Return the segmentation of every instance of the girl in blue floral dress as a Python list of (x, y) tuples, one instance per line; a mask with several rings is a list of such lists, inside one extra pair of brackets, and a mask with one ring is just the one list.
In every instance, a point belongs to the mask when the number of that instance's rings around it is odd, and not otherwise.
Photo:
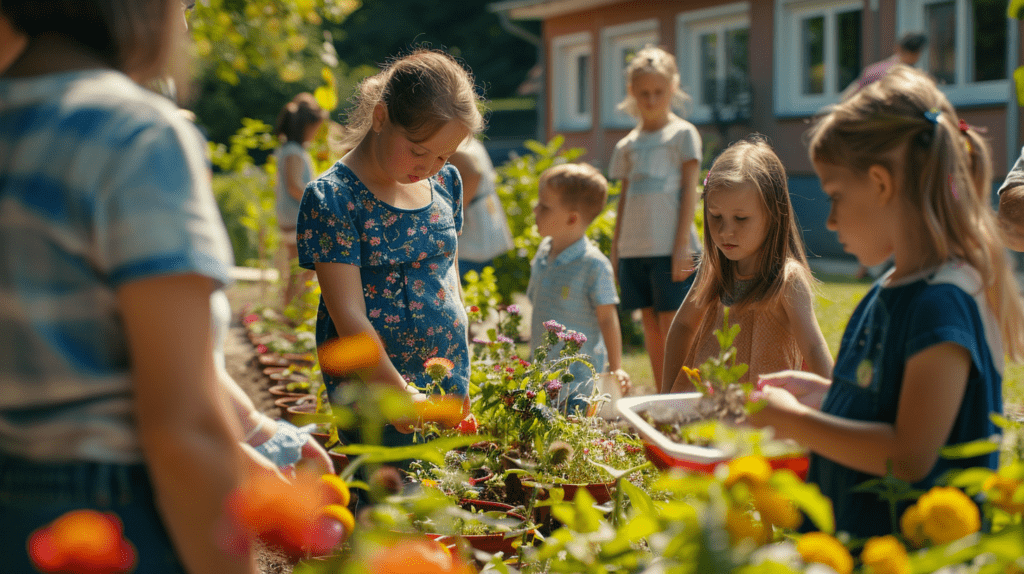
[[(441, 383), (445, 393), (466, 396), (469, 376), (467, 317), (462, 303), (456, 258), (458, 233), (462, 224), (461, 200), (462, 184), (458, 171), (446, 161), (467, 137), (481, 130), (483, 124), (471, 75), (450, 56), (434, 50), (420, 50), (394, 61), (383, 71), (360, 84), (343, 145), (351, 150), (333, 168), (306, 187), (298, 217), (297, 242), (301, 267), (315, 269), (321, 288), (316, 337), (318, 346), (334, 338), (371, 332), (382, 352), (365, 380), (410, 392), (415, 402), (426, 400), (420, 389), (430, 389), (432, 380), (423, 363), (434, 357), (450, 360), (454, 367)], [(385, 427), (384, 444), (403, 444), (411, 440), (412, 421), (399, 420)], [(344, 381), (323, 375), (331, 393)]]

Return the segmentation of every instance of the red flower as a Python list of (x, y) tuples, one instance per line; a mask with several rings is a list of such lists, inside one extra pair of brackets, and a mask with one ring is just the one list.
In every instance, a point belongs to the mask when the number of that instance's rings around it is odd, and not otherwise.
[(257, 345), (256, 350), (258, 354), (263, 354), (268, 353), (269, 349), (266, 345), (261, 343), (262, 344)]
[(462, 420), (457, 427), (458, 432), (463, 435), (470, 434), (476, 434), (478, 431), (478, 425), (474, 415), (471, 414)]
[(287, 483), (269, 473), (259, 473), (249, 477), (247, 481), (228, 498), (227, 505), (228, 514), (237, 528), (271, 546), (279, 548), (290, 556), (299, 557), (306, 554), (321, 555), (328, 553), (351, 533), (354, 523), (350, 513), (341, 503), (347, 503), (348, 491), (338, 487), (335, 480), (327, 479), (308, 473), (300, 473), (292, 483)]
[(243, 318), (243, 325), (249, 325), (259, 320), (260, 316), (255, 313), (250, 313)]
[(29, 558), (39, 571), (46, 573), (103, 574), (119, 574), (129, 572), (134, 566), (136, 555), (134, 547), (122, 537), (122, 523), (115, 514), (82, 509), (66, 513), (48, 525), (35, 530), (28, 539)]

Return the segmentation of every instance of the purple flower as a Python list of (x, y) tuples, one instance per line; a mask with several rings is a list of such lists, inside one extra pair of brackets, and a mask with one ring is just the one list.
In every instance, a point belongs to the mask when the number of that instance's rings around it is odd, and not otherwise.
[(506, 307), (506, 310), (509, 314), (516, 315), (520, 314), (520, 309), (518, 305), (516, 304), (511, 304)]
[(548, 392), (553, 394), (558, 392), (562, 387), (561, 381), (557, 380), (550, 380), (545, 386), (545, 388)]
[(569, 330), (564, 332), (558, 333), (558, 338), (564, 341), (569, 342), (575, 343), (577, 345), (582, 346), (586, 342), (587, 338), (584, 334), (576, 331)]
[(548, 332), (559, 333), (563, 332), (566, 328), (555, 320), (544, 321), (543, 325)]
[(501, 334), (497, 334), (496, 337), (496, 341), (497, 343), (501, 343), (514, 344), (513, 340), (507, 336)]
[(491, 341), (483, 339), (477, 338), (473, 338), (471, 343), (482, 345), (490, 345)]

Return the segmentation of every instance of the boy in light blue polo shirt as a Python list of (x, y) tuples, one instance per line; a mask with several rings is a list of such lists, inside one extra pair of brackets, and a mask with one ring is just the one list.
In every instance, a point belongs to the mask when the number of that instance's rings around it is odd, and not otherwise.
[[(527, 295), (533, 307), (531, 325), (531, 353), (543, 341), (546, 329), (545, 324), (552, 320), (587, 337), (579, 352), (589, 356), (597, 373), (609, 372), (615, 375), (622, 386), (629, 386), (629, 376), (621, 367), (621, 334), (616, 306), (619, 302), (610, 261), (585, 235), (586, 229), (604, 208), (607, 197), (607, 181), (596, 168), (587, 164), (563, 164), (547, 169), (540, 177), (538, 202), (534, 209), (538, 233), (544, 238), (532, 262)], [(592, 393), (595, 374), (584, 363), (576, 362), (569, 367), (574, 380), (560, 389), (557, 401), (561, 407), (568, 401), (569, 409), (586, 408), (583, 399)], [(564, 343), (560, 342), (547, 356), (555, 358)]]

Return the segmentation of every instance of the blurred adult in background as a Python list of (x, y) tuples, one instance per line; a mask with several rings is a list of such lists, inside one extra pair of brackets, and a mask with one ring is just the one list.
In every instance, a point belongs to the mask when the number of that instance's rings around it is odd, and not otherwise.
[(457, 168), (462, 178), (464, 191), (463, 200), (464, 221), (462, 233), (459, 239), (458, 262), (460, 275), (464, 276), (469, 271), (482, 272), (484, 268), (492, 264), (494, 259), (510, 250), (514, 245), (507, 217), (496, 191), (496, 171), (484, 145), (475, 138), (470, 138), (447, 160)]
[(135, 572), (170, 574), (230, 574), (257, 571), (251, 555), (235, 556), (217, 543), (225, 537), (224, 501), (241, 479), (239, 428), (226, 411), (223, 389), (215, 382), (210, 313), (211, 292), (230, 281), (231, 249), (210, 185), (205, 140), (171, 102), (141, 87), (168, 70), (185, 38), (184, 4), (178, 0), (3, 0), (0, 4), (0, 172), (0, 246), (0, 435), (0, 549), (4, 573), (34, 573), (27, 550), (28, 534), (70, 511), (87, 509), (116, 513), (137, 553)]
[(279, 265), (281, 279), (284, 283), (283, 294), (283, 306), (287, 306), (314, 275), (313, 271), (300, 269), (295, 264), (298, 254), (296, 244), (296, 231), (299, 208), (306, 185), (314, 178), (314, 165), (308, 149), (318, 130), (327, 118), (327, 112), (320, 107), (313, 95), (306, 91), (296, 95), (279, 113), (274, 131), (281, 143), (276, 152), (277, 176), (275, 189), (277, 218), (281, 236), (283, 263)]

